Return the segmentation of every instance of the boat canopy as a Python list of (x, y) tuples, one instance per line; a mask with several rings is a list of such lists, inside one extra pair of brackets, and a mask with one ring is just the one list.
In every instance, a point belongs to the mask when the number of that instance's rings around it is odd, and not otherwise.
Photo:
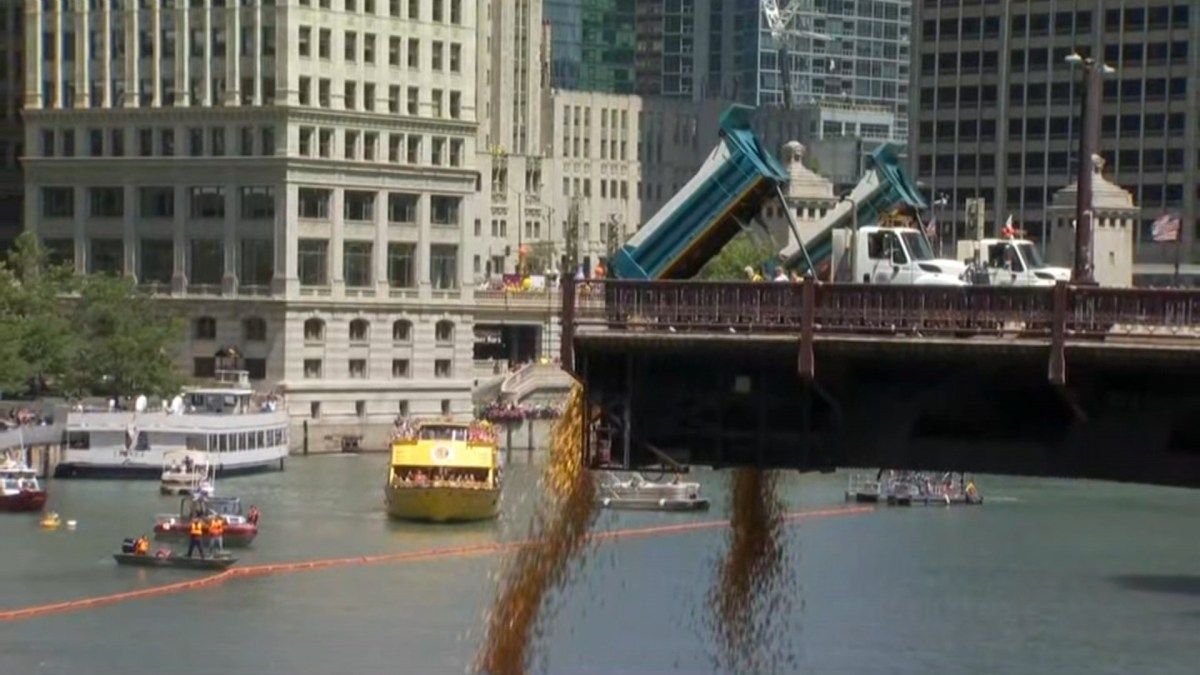
[(488, 469), (495, 465), (496, 454), (494, 445), (472, 445), (465, 442), (431, 441), (421, 441), (414, 444), (393, 444), (392, 467), (421, 468), (461, 468)]

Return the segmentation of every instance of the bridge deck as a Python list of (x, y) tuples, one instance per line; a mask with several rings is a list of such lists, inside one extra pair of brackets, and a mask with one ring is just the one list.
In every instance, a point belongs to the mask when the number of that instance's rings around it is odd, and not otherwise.
[(637, 289), (618, 282), (564, 307), (564, 362), (582, 382), (598, 416), (585, 437), (586, 450), (592, 463), (634, 467), (657, 463), (662, 453), (680, 462), (724, 466), (750, 465), (815, 470), (844, 466), (876, 466), (1109, 479), (1200, 487), (1200, 387), (1200, 293), (1139, 291), (1131, 289), (933, 289), (742, 284), (647, 284)]

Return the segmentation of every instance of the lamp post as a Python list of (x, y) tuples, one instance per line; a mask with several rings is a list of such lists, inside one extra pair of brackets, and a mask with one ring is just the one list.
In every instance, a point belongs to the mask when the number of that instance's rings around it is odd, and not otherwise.
[(840, 196), (838, 202), (849, 202), (852, 206), (852, 228), (856, 234), (859, 228), (857, 209), (857, 203), (855, 199), (849, 195), (851, 193), (845, 193)]
[(1092, 249), (1094, 224), (1093, 179), (1096, 167), (1095, 158), (1099, 151), (1100, 113), (1103, 74), (1115, 72), (1114, 69), (1092, 58), (1073, 53), (1064, 60), (1073, 66), (1081, 65), (1084, 71), (1083, 94), (1081, 102), (1081, 117), (1078, 167), (1075, 242), (1075, 249), (1072, 282), (1077, 285), (1095, 285), (1093, 253)]

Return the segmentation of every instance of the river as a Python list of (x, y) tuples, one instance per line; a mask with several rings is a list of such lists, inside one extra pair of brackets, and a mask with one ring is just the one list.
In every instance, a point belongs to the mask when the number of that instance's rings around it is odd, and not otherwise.
[[(1200, 671), (1200, 547), (1196, 540), (1200, 492), (1086, 482), (982, 477), (979, 484), (987, 502), (981, 508), (882, 508), (866, 514), (801, 520), (787, 528), (798, 586), (791, 621), (797, 644), (794, 672), (846, 675), (1192, 673)], [(475, 555), (239, 579), (207, 588), (0, 624), (0, 674), (99, 675), (160, 672), (181, 675), (459, 674), (467, 672), (477, 649), (502, 556)], [(714, 563), (727, 531), (714, 528), (598, 543), (562, 600), (534, 670), (543, 673), (715, 673), (701, 619)], [(383, 455), (293, 458), (285, 472), (221, 480), (217, 489), (263, 509), (262, 533), (239, 565), (422, 550), (521, 539), (525, 532), (537, 467), (510, 464), (501, 521), (464, 527), (392, 524), (382, 513)], [(177, 510), (178, 498), (160, 497), (153, 481), (57, 481), (50, 483), (52, 508), (79, 523), (77, 531), (41, 531), (34, 516), (0, 514), (0, 610), (117, 592), (190, 578), (187, 572), (117, 568), (110, 556), (122, 539), (150, 531), (153, 514)], [(602, 513), (598, 530), (725, 518), (723, 473), (698, 471), (715, 508), (707, 514)], [(793, 511), (841, 506), (846, 475), (792, 475), (782, 482), (784, 497)]]

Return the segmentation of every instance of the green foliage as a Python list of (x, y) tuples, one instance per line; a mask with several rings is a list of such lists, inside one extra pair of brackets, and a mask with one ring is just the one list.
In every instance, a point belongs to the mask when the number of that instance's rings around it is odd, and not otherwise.
[(764, 236), (756, 238), (743, 230), (727, 243), (718, 254), (707, 263), (700, 271), (699, 278), (707, 280), (747, 280), (744, 269), (748, 266), (765, 275), (771, 270), (763, 270), (764, 263), (774, 263), (778, 258), (778, 253)]
[(77, 395), (106, 395), (167, 394), (176, 392), (181, 381), (176, 372), (169, 352), (183, 335), (179, 320), (161, 311), (129, 278), (104, 276), (75, 276), (71, 265), (53, 266), (32, 233), (21, 234), (14, 248), (0, 264), (0, 391), (39, 394), (48, 386), (65, 393)]

